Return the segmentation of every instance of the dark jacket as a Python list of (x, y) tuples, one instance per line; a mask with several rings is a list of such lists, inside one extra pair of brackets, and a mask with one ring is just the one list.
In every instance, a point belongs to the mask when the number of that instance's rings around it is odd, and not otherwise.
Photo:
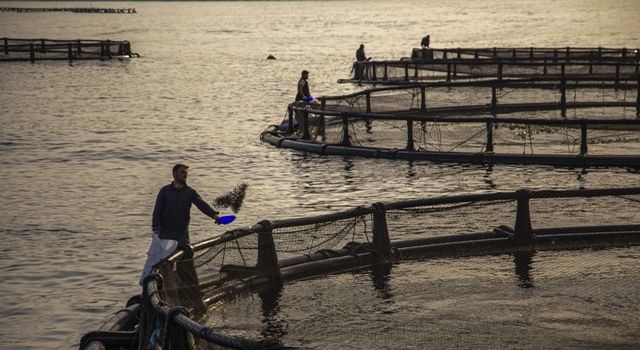
[(183, 242), (185, 237), (188, 242), (188, 237), (181, 236), (188, 236), (188, 230), (190, 219), (190, 213), (191, 205), (195, 204), (198, 209), (208, 216), (212, 218), (219, 213), (216, 211), (200, 197), (196, 190), (185, 184), (182, 188), (175, 188), (171, 183), (161, 188), (157, 196), (152, 218), (152, 228), (160, 230), (159, 237), (162, 239), (174, 239)]
[(367, 58), (365, 53), (364, 48), (358, 48), (356, 52), (356, 61), (361, 62), (367, 61)]

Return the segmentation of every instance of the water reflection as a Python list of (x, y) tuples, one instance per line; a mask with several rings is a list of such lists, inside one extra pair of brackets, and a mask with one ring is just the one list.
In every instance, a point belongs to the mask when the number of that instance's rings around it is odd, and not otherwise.
[(416, 176), (416, 171), (414, 167), (414, 162), (412, 161), (408, 161), (407, 164), (408, 167), (406, 176), (408, 179)]
[(371, 269), (370, 273), (374, 288), (378, 293), (379, 297), (385, 300), (390, 299), (394, 296), (391, 292), (391, 288), (389, 284), (390, 279), (390, 275), (393, 265), (391, 264), (374, 264)]
[(491, 190), (496, 188), (497, 187), (492, 177), (493, 173), (493, 165), (488, 165), (485, 170), (485, 172), (483, 176), (483, 181), (487, 184), (487, 188)]
[(354, 163), (352, 159), (344, 157), (346, 158), (342, 158), (343, 163), (344, 163), (345, 177), (346, 178), (352, 178), (352, 176), (348, 176), (349, 173), (352, 169), (354, 165)]
[(515, 272), (518, 279), (518, 286), (522, 288), (530, 288), (534, 287), (533, 280), (531, 275), (533, 259), (535, 252), (534, 250), (528, 250), (524, 251), (519, 251), (514, 253), (513, 256), (514, 258)]
[(279, 339), (280, 339), (287, 334), (286, 329), (286, 324), (282, 319), (277, 316), (280, 311), (280, 302), (282, 295), (282, 284), (275, 284), (267, 288), (259, 291), (258, 294), (261, 300), (261, 307), (263, 328), (261, 332), (263, 339), (267, 339), (271, 342), (279, 343)]

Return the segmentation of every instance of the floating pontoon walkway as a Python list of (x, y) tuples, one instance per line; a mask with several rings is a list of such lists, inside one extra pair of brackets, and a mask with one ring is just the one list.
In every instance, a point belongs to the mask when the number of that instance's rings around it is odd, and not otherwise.
[(121, 58), (126, 58), (139, 57), (139, 54), (131, 52), (131, 45), (129, 41), (95, 40), (85, 40), (81, 39), (73, 40), (31, 39), (0, 38), (0, 62), (5, 61), (28, 61), (33, 62), (41, 60), (66, 60), (70, 61)]
[(575, 167), (609, 166), (640, 167), (640, 95), (638, 91), (639, 80), (621, 81), (600, 77), (569, 79), (548, 78), (425, 83), (369, 89), (347, 95), (321, 97), (318, 105), (297, 104), (288, 106), (289, 126), (297, 121), (301, 125), (294, 134), (274, 126), (261, 134), (262, 140), (275, 146), (325, 155), (346, 155), (393, 159), (401, 159), (484, 164), (534, 164)]
[[(619, 295), (613, 309), (617, 319), (625, 319), (623, 309), (634, 311), (637, 305), (629, 293), (634, 293), (638, 277), (633, 264), (640, 241), (640, 216), (623, 214), (638, 212), (640, 204), (640, 187), (554, 191), (521, 189), (517, 191), (463, 194), (374, 204), (325, 215), (259, 222), (252, 226), (229, 231), (179, 251), (153, 268), (153, 274), (145, 279), (142, 296), (130, 299), (126, 309), (114, 315), (101, 331), (88, 333), (81, 340), (80, 349), (118, 348), (143, 349), (154, 347), (177, 349), (268, 349), (296, 347), (309, 340), (297, 334), (287, 338), (287, 334), (300, 328), (313, 330), (318, 325), (317, 310), (313, 308), (314, 317), (301, 317), (298, 308), (293, 316), (277, 305), (296, 305), (298, 286), (308, 283), (307, 287), (313, 289), (313, 281), (349, 273), (348, 281), (371, 278), (375, 288), (372, 301), (362, 292), (342, 305), (340, 318), (360, 318), (362, 310), (379, 310), (367, 302), (379, 303), (391, 274), (404, 274), (401, 279), (410, 279), (413, 285), (421, 282), (410, 274), (425, 274), (424, 269), (435, 264), (442, 270), (471, 257), (479, 276), (495, 282), (496, 275), (482, 273), (498, 267), (500, 275), (506, 275), (506, 282), (483, 292), (494, 297), (506, 288), (529, 288), (542, 283), (545, 292), (562, 294), (575, 299), (575, 281), (569, 278), (567, 268), (576, 273), (592, 264), (603, 270), (602, 260), (589, 254), (596, 252), (615, 268), (607, 280), (603, 298), (609, 305), (613, 287)], [(518, 320), (517, 337), (540, 336), (540, 320)], [(316, 348), (341, 348), (359, 342), (350, 335), (339, 334), (325, 340), (328, 344), (316, 344)], [(394, 348), (407, 348), (401, 342), (415, 341), (414, 334), (399, 322), (393, 326), (406, 336), (394, 339)], [(430, 327), (438, 320), (408, 317), (411, 326)], [(411, 304), (396, 281), (391, 283), (399, 301)], [(633, 322), (620, 322), (615, 328), (626, 327), (620, 334), (635, 334)], [(315, 293), (313, 298), (323, 305), (335, 303), (329, 295)], [(381, 323), (375, 322), (355, 332), (380, 332)], [(286, 324), (287, 332), (268, 332), (274, 322)], [(437, 288), (447, 288), (447, 281), (439, 278)], [(243, 312), (228, 312), (227, 307), (240, 307)], [(566, 283), (544, 283), (551, 279), (558, 281), (566, 277)], [(353, 327), (344, 327), (343, 332), (354, 333)], [(566, 257), (577, 266), (561, 262)], [(491, 329), (483, 322), (479, 330)], [(423, 304), (408, 305), (423, 310)], [(352, 288), (350, 283), (334, 287)], [(224, 323), (211, 326), (209, 320)], [(588, 297), (590, 305), (599, 302)], [(453, 286), (460, 287), (459, 277)], [(409, 263), (410, 268), (398, 268)]]
[(639, 49), (571, 48), (534, 48), (452, 49), (422, 49), (414, 49), (411, 59), (406, 58), (398, 60), (374, 61), (354, 63), (351, 71), (352, 77), (337, 81), (341, 83), (381, 84), (401, 84), (420, 81), (477, 79), (494, 78), (529, 78), (533, 77), (562, 78), (573, 78), (602, 77), (613, 80), (630, 79), (639, 74), (640, 54)]

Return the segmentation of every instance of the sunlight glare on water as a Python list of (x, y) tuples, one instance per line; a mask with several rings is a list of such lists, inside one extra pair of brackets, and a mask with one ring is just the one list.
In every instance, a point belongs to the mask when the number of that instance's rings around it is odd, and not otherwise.
[[(365, 43), (368, 55), (381, 60), (407, 56), (423, 35), (430, 33), (433, 47), (550, 46), (638, 47), (640, 42), (639, 6), (635, 0), (609, 1), (428, 1), (402, 0), (398, 1), (258, 2), (3, 2), (1, 6), (62, 7), (136, 7), (137, 15), (0, 12), (0, 35), (12, 38), (88, 39), (129, 40), (141, 58), (128, 60), (67, 62), (0, 62), (0, 175), (5, 186), (0, 204), (2, 242), (0, 257), (3, 281), (0, 291), (0, 349), (76, 348), (81, 335), (98, 327), (106, 316), (123, 307), (127, 298), (140, 292), (137, 282), (150, 236), (150, 216), (158, 189), (170, 181), (170, 167), (180, 161), (192, 166), (189, 182), (208, 201), (244, 181), (251, 185), (244, 205), (232, 227), (248, 226), (261, 220), (325, 213), (377, 202), (456, 193), (516, 189), (522, 187), (568, 189), (639, 185), (640, 173), (624, 169), (559, 169), (531, 166), (475, 166), (304, 155), (260, 143), (260, 132), (270, 124), (279, 123), (295, 93), (295, 85), (301, 70), (310, 70), (311, 93), (317, 96), (350, 93), (360, 88), (335, 82), (348, 75), (357, 45)], [(192, 242), (221, 233), (222, 229), (194, 210), (191, 226)], [(265, 60), (272, 53), (278, 60)]]

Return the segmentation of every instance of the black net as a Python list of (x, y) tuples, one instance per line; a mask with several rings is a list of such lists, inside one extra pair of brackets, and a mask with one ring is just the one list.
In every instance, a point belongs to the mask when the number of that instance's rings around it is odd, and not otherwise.
[(307, 113), (311, 138), (322, 143), (368, 147), (375, 149), (388, 149), (445, 152), (492, 152), (516, 155), (584, 155), (639, 155), (640, 127), (637, 108), (638, 95), (636, 83), (625, 83), (619, 90), (609, 83), (575, 80), (571, 81), (530, 81), (494, 82), (487, 84), (444, 85), (440, 84), (371, 89), (345, 96), (327, 98), (322, 105), (298, 106), (297, 114), (301, 118)]
[[(410, 57), (397, 60), (356, 62), (351, 71), (354, 75), (351, 79), (367, 83), (396, 83), (438, 80), (473, 80), (491, 78), (561, 77), (579, 76), (586, 77), (637, 78), (640, 55), (639, 49), (567, 48), (496, 48), (474, 49), (469, 48), (441, 49), (415, 48)], [(354, 73), (362, 72), (361, 76)]]
[[(639, 345), (637, 322), (619, 322), (637, 319), (636, 292), (640, 284), (632, 262), (639, 258), (640, 217), (633, 214), (640, 210), (640, 188), (587, 191), (484, 193), (381, 204), (323, 216), (257, 223), (254, 227), (229, 232), (198, 245), (156, 268), (163, 278), (160, 294), (163, 306), (184, 308), (199, 331), (187, 332), (166, 321), (167, 316), (146, 317), (148, 343), (172, 342), (181, 348), (202, 349), (245, 348), (270, 348), (283, 345), (314, 349), (373, 346), (392, 349), (451, 344), (455, 346), (489, 348), (522, 340), (520, 348), (533, 349), (545, 344), (562, 344), (562, 348)], [(260, 273), (266, 247), (276, 253), (286, 283)], [(410, 335), (426, 327), (433, 329), (473, 330), (474, 337), (424, 336), (418, 343)], [(372, 264), (368, 256), (376, 256), (385, 236), (390, 242), (394, 264)], [(579, 339), (565, 333), (580, 332), (573, 322), (577, 317), (590, 333), (588, 338)], [(535, 246), (513, 245), (512, 240), (530, 233)], [(615, 337), (608, 337), (600, 328), (615, 327)], [(598, 305), (594, 311), (579, 311), (587, 304)], [(272, 237), (272, 246), (264, 245), (264, 237)], [(529, 315), (525, 320), (517, 318), (526, 311)]]
[(63, 40), (41, 39), (22, 39), (2, 38), (0, 41), (0, 52), (4, 53), (0, 57), (0, 61), (68, 60), (97, 59), (103, 59), (113, 57), (128, 57), (139, 56), (131, 51), (131, 43), (127, 41), (97, 40)]
[(526, 256), (511, 255), (431, 260), (424, 262), (409, 262), (394, 266), (387, 271), (366, 270), (302, 281), (286, 286), (273, 302), (257, 293), (224, 305), (208, 321), (210, 326), (237, 336), (253, 338), (270, 337), (278, 339), (285, 344), (305, 349), (349, 348), (358, 349), (423, 349), (427, 348), (484, 349), (516, 348), (521, 349), (557, 349), (614, 348), (631, 349), (640, 344), (640, 319), (637, 304), (640, 282), (635, 270), (640, 248), (631, 248), (601, 251), (543, 252)]

